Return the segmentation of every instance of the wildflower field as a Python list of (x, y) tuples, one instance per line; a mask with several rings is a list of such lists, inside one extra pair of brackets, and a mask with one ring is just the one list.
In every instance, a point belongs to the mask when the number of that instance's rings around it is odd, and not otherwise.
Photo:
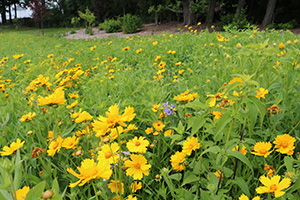
[(248, 30), (223, 32), (193, 31), (177, 34), (166, 34), (139, 37), (75, 40), (68, 40), (51, 34), (42, 38), (33, 31), (0, 31), (0, 163), (0, 199), (14, 200), (53, 199), (81, 199), (85, 200), (112, 199), (151, 199), (155, 200), (168, 199), (184, 200), (209, 199), (219, 200), (228, 199), (286, 199), (295, 200), (300, 198), (300, 141), (300, 51), (299, 36), (287, 31), (259, 31), (254, 28)]

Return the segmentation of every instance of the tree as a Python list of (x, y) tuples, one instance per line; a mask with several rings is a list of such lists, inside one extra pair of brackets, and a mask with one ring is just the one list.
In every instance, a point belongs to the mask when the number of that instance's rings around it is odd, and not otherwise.
[(239, 0), (238, 3), (236, 11), (236, 15), (240, 15), (245, 3), (245, 0)]
[(46, 0), (30, 0), (28, 6), (32, 11), (32, 16), (35, 22), (39, 22), (41, 26), (40, 27), (42, 30), (42, 35), (44, 35), (44, 28), (43, 24), (46, 17), (50, 15), (50, 13), (48, 11), (48, 4), (44, 1)]
[(195, 24), (195, 18), (194, 14), (191, 9), (190, 7), (193, 2), (193, 0), (183, 0), (183, 16), (184, 20), (183, 24), (190, 25)]
[(262, 26), (266, 27), (269, 24), (273, 21), (275, 16), (274, 13), (277, 1), (278, 0), (269, 0), (268, 3), (265, 16), (264, 17), (262, 24)]
[(1, 2), (0, 0), (0, 12), (3, 25), (4, 24), (7, 22), (6, 15), (6, 9), (7, 1), (6, 0), (2, 0)]
[(214, 13), (216, 5), (216, 2), (218, 1), (214, 0), (210, 0), (210, 2), (207, 15), (206, 19), (206, 23), (209, 24), (211, 24), (213, 21), (214, 17)]

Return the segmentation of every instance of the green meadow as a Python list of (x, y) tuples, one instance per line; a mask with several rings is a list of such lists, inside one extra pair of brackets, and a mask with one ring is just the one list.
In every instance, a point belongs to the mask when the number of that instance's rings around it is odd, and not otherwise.
[(16, 200), (51, 199), (142, 199), (174, 199), (178, 200), (211, 199), (217, 200), (228, 199), (300, 199), (300, 145), (299, 141), (300, 129), (300, 49), (299, 36), (287, 31), (260, 31), (254, 28), (241, 31), (231, 30), (224, 32), (193, 31), (174, 34), (169, 33), (139, 37), (69, 40), (62, 36), (68, 29), (45, 29), (45, 37), (35, 29), (23, 29), (19, 31), (4, 28), (0, 33), (0, 195), (0, 199)]

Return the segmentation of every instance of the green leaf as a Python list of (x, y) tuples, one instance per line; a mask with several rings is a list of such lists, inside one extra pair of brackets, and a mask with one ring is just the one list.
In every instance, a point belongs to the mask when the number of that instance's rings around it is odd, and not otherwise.
[(173, 174), (169, 176), (171, 180), (172, 179), (178, 181), (180, 181), (182, 177), (182, 174), (180, 173), (175, 173), (177, 174)]
[(250, 101), (252, 101), (254, 103), (258, 110), (260, 114), (260, 118), (261, 126), (262, 126), (265, 114), (266, 114), (266, 109), (265, 107), (260, 100), (253, 96), (249, 96), (251, 97), (248, 97)]
[(289, 156), (285, 156), (284, 159), (284, 163), (287, 169), (287, 172), (292, 172), (293, 170), (293, 163), (294, 159)]
[(211, 199), (210, 193), (207, 191), (205, 191), (200, 188), (200, 190), (201, 198), (199, 199), (203, 199), (205, 200), (208, 199), (206, 200)]
[(9, 194), (10, 193), (4, 190), (0, 190), (0, 199), (3, 200), (13, 200), (12, 196)]
[(187, 171), (184, 175), (183, 182), (181, 186), (181, 187), (187, 184), (198, 181), (200, 178), (193, 173), (194, 172)]
[(38, 184), (33, 188), (29, 191), (25, 199), (26, 200), (40, 200), (41, 197), (43, 193), (46, 183), (44, 180), (43, 182), (41, 182)]
[(192, 118), (191, 119), (191, 125), (192, 123), (191, 127), (192, 127), (191, 135), (194, 135), (204, 124), (206, 120), (204, 119), (206, 118), (200, 117), (194, 117)]
[(245, 195), (249, 197), (250, 195), (251, 197), (249, 190), (248, 185), (243, 178), (239, 177), (237, 177), (233, 180), (233, 184), (234, 183), (239, 186)]
[(230, 156), (232, 156), (238, 159), (244, 163), (245, 164), (251, 169), (252, 173), (254, 173), (253, 170), (253, 169), (252, 165), (247, 157), (240, 152), (238, 151), (229, 151), (228, 154)]
[(210, 147), (204, 151), (202, 152), (200, 156), (202, 156), (206, 153), (210, 152), (216, 154), (220, 152), (220, 148), (217, 146), (214, 146)]
[(19, 188), (22, 178), (22, 172), (21, 163), (20, 154), (20, 150), (18, 150), (16, 154), (16, 158), (15, 165), (16, 167), (14, 173), (14, 184), (15, 188)]
[(69, 128), (65, 131), (64, 132), (62, 135), (62, 136), (66, 136), (70, 133), (71, 133), (74, 128), (75, 128), (77, 124), (75, 123), (74, 125)]
[(213, 138), (218, 138), (219, 135), (223, 130), (228, 123), (233, 119), (230, 113), (228, 113), (224, 114), (219, 120), (218, 118), (217, 125), (215, 132), (215, 137)]
[(291, 187), (287, 189), (287, 193), (291, 193), (290, 194), (294, 192), (295, 191), (299, 190), (300, 186), (300, 176), (299, 176), (296, 181)]
[(185, 132), (185, 128), (182, 123), (181, 121), (180, 121), (177, 128), (175, 128), (173, 129), (177, 131), (176, 132), (180, 133), (178, 134), (183, 134)]
[(52, 190), (54, 193), (54, 195), (51, 200), (62, 200), (62, 198), (60, 194), (59, 184), (58, 183), (57, 179), (56, 177), (52, 183)]

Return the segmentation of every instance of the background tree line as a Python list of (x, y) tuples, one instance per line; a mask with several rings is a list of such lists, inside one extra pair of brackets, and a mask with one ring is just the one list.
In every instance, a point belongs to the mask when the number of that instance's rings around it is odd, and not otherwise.
[[(106, 19), (114, 18), (119, 16), (123, 16), (128, 13), (139, 16), (145, 23), (154, 22), (158, 24), (167, 21), (171, 21), (178, 20), (184, 24), (191, 25), (200, 21), (210, 24), (215, 22), (224, 23), (231, 23), (235, 21), (242, 23), (241, 21), (248, 22), (265, 26), (269, 25), (273, 23), (280, 24), (288, 23), (292, 26), (297, 26), (300, 21), (300, 17), (298, 9), (300, 6), (300, 0), (208, 0), (83, 0), (0, 0), (0, 14), (3, 23), (13, 23), (12, 12), (17, 16), (16, 6), (27, 7), (31, 5), (39, 6), (39, 12), (45, 18), (36, 21), (40, 25), (42, 20), (45, 27), (62, 27), (71, 26), (71, 19), (78, 16), (78, 11), (84, 11), (87, 7), (95, 16), (98, 23), (102, 22)], [(24, 25), (34, 25), (34, 21), (29, 23)], [(6, 14), (10, 14), (7, 20)]]

